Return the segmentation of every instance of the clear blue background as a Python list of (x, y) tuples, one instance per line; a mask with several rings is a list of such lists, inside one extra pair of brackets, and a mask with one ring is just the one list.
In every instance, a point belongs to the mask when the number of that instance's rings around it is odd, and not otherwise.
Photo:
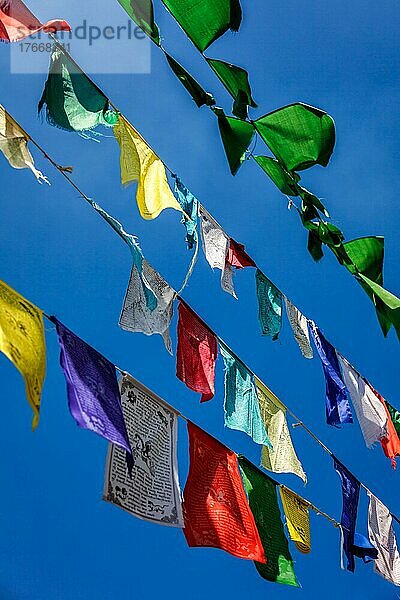
[[(312, 554), (305, 557), (292, 548), (302, 591), (263, 581), (250, 562), (236, 559), (216, 550), (188, 549), (181, 531), (144, 523), (101, 501), (106, 443), (96, 435), (78, 429), (69, 414), (55, 333), (47, 322), (48, 364), (39, 429), (31, 434), (31, 412), (24, 396), (22, 378), (3, 356), (0, 360), (1, 401), (0, 476), (0, 598), (6, 600), (108, 600), (112, 598), (174, 598), (313, 597), (397, 598), (396, 590), (359, 561), (354, 575), (339, 569), (339, 532), (323, 518), (312, 515)], [(399, 8), (395, 0), (344, 2), (243, 0), (244, 18), (239, 35), (228, 34), (209, 49), (208, 55), (248, 67), (259, 115), (298, 100), (326, 109), (336, 119), (337, 145), (328, 169), (317, 167), (304, 173), (304, 184), (325, 200), (336, 222), (349, 239), (370, 234), (386, 236), (385, 285), (399, 295), (399, 263), (398, 157), (400, 124), (398, 78)], [(287, 211), (286, 201), (252, 161), (245, 164), (235, 179), (229, 173), (213, 115), (206, 109), (198, 110), (169, 70), (161, 52), (153, 48), (151, 75), (95, 77), (99, 84), (233, 237), (244, 244), (262, 268), (307, 315), (315, 319), (327, 336), (391, 403), (400, 408), (398, 344), (393, 331), (384, 341), (372, 305), (359, 286), (329, 254), (316, 266), (306, 251), (306, 236), (294, 211)], [(13, 171), (0, 156), (1, 196), (0, 242), (1, 278), (49, 313), (53, 313), (104, 354), (230, 446), (258, 463), (260, 450), (243, 434), (224, 429), (222, 364), (218, 362), (215, 399), (206, 405), (175, 378), (175, 361), (164, 351), (161, 338), (126, 333), (118, 328), (118, 318), (131, 266), (128, 248), (33, 149), (37, 166), (49, 175), (53, 185), (39, 187), (29, 171)], [(286, 321), (278, 343), (259, 335), (253, 269), (236, 274), (237, 302), (219, 289), (219, 273), (212, 272), (201, 254), (184, 297), (270, 386), (394, 512), (400, 513), (399, 478), (379, 447), (372, 451), (366, 449), (357, 423), (339, 430), (329, 428), (324, 421), (324, 383), (319, 360), (303, 360)], [(74, 165), (74, 177), (85, 192), (123, 221), (128, 230), (138, 235), (146, 258), (176, 287), (181, 284), (190, 258), (177, 212), (165, 211), (155, 222), (143, 222), (137, 211), (134, 188), (121, 189), (117, 146), (113, 138), (103, 138), (100, 145), (40, 123), (35, 110), (46, 77), (9, 75), (9, 48), (0, 47), (1, 102), (61, 165)], [(338, 519), (341, 509), (340, 485), (329, 458), (302, 429), (293, 430), (294, 442), (310, 481), (305, 489), (295, 476), (282, 476), (281, 480)], [(231, 99), (158, 1), (155, 8), (166, 46), (229, 110)], [(179, 446), (182, 489), (187, 473), (187, 438), (182, 421)], [(366, 531), (366, 499), (361, 493), (358, 530)], [(259, 140), (256, 153), (265, 151)], [(104, 0), (98, 10), (108, 10)]]

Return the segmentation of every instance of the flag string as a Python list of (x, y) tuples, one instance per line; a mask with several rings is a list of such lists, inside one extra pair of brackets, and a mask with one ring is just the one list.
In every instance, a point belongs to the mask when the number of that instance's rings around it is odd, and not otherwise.
[[(208, 324), (184, 299), (179, 293), (175, 292), (176, 298), (189, 308), (209, 331), (223, 344), (234, 357), (246, 367), (252, 376), (262, 381), (255, 373)], [(299, 426), (327, 453), (333, 458), (337, 457), (322, 441), (285, 403), (279, 400), (286, 410), (296, 422), (293, 426)], [(87, 195), (82, 192), (72, 179), (47, 153), (42, 147), (27, 134), (28, 137), (49, 161), (63, 176), (84, 199), (93, 207), (93, 201)], [(357, 479), (364, 490), (374, 495), (368, 487), (352, 473), (342, 461), (340, 461), (353, 476)], [(391, 513), (392, 517), (400, 524), (400, 519), (393, 513)], [(13, 121), (19, 126), (19, 124), (13, 117)], [(45, 313), (43, 313), (46, 318), (51, 318)], [(125, 372), (120, 369), (117, 369), (122, 373)]]

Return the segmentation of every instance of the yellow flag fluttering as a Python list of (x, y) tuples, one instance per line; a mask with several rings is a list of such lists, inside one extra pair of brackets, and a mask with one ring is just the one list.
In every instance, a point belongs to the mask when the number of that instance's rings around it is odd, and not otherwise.
[(291, 540), (295, 543), (297, 549), (304, 554), (311, 552), (310, 520), (309, 522), (309, 503), (302, 498), (297, 494), (284, 486), (280, 486), (280, 494), (286, 518), (286, 522)]
[(265, 446), (262, 449), (262, 466), (267, 469), (275, 473), (292, 473), (298, 476), (306, 483), (307, 478), (300, 461), (297, 456), (293, 445), (286, 419), (286, 409), (272, 391), (264, 384), (260, 380), (256, 378), (256, 386), (260, 409), (260, 411), (268, 437), (272, 445), (272, 450)]
[(0, 150), (13, 168), (20, 169), (27, 168), (31, 169), (38, 181), (42, 180), (49, 183), (46, 177), (39, 171), (35, 168), (33, 158), (28, 148), (29, 137), (7, 112), (4, 107), (0, 103)]
[(137, 131), (127, 122), (120, 115), (118, 121), (113, 130), (120, 147), (121, 182), (124, 186), (136, 181), (138, 182), (136, 199), (141, 216), (145, 219), (155, 219), (165, 208), (172, 208), (178, 211), (182, 210), (171, 190), (167, 180), (164, 164), (149, 147)]
[(34, 430), (38, 423), (42, 388), (46, 370), (46, 349), (42, 311), (0, 280), (0, 351), (5, 354), (20, 372), (25, 381), (26, 395), (34, 413), (32, 426)]

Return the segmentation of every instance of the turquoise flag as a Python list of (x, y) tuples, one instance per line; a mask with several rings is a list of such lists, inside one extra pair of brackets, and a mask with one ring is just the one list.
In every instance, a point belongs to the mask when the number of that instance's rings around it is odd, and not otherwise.
[(223, 357), (225, 369), (225, 398), (224, 402), (225, 424), (229, 428), (242, 431), (250, 436), (257, 443), (273, 448), (266, 432), (264, 423), (261, 416), (258, 397), (254, 380), (252, 375), (244, 364), (231, 354), (231, 352), (220, 342), (220, 350)]

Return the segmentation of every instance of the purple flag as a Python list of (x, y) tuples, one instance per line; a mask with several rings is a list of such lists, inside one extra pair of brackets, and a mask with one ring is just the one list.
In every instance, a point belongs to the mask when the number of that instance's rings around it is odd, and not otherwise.
[(347, 559), (347, 570), (354, 572), (355, 565), (354, 554), (355, 531), (357, 515), (360, 487), (360, 483), (334, 456), (334, 467), (341, 480), (343, 505), (342, 509), (341, 522), (343, 538), (343, 550)]
[(120, 394), (114, 365), (63, 325), (54, 317), (50, 317), (56, 326), (60, 347), (60, 363), (66, 379), (69, 408), (72, 415), (80, 427), (91, 430), (131, 453), (130, 445), (122, 411)]
[(324, 337), (318, 327), (313, 323), (310, 329), (318, 353), (321, 360), (326, 381), (326, 417), (328, 425), (340, 425), (344, 423), (352, 423), (353, 421), (351, 409), (349, 403), (347, 389), (343, 381), (338, 360), (335, 349)]

